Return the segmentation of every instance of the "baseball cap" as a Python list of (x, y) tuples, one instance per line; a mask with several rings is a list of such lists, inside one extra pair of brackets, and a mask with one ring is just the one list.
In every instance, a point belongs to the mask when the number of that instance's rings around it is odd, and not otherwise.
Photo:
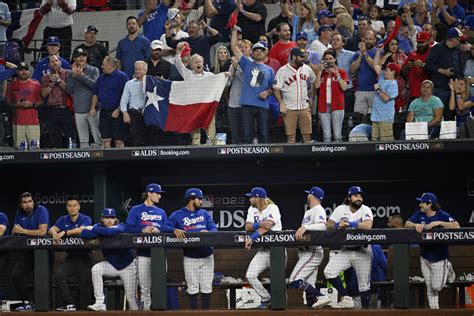
[(437, 198), (435, 194), (430, 192), (424, 192), (421, 197), (415, 199), (417, 200), (424, 203), (428, 203), (437, 204)]
[(416, 34), (416, 41), (419, 42), (424, 42), (429, 40), (431, 36), (429, 32), (425, 31), (423, 31)]
[(26, 69), (27, 70), (29, 69), (28, 65), (24, 62), (20, 62), (17, 67), (17, 70), (22, 70)]
[(162, 193), (166, 192), (162, 190), (160, 185), (155, 183), (152, 183), (148, 184), (145, 191), (147, 192), (158, 193)]
[(399, 64), (394, 63), (389, 63), (386, 67), (386, 68), (390, 69), (395, 72), (396, 75), (399, 75), (401, 70), (401, 68)]
[(335, 15), (328, 10), (323, 10), (321, 11), (320, 11), (317, 18), (318, 22), (320, 22), (321, 18), (326, 17), (331, 18), (335, 18)]
[(73, 53), (73, 58), (75, 58), (82, 55), (88, 56), (88, 52), (84, 49), (82, 48), (76, 48)]
[(163, 49), (163, 43), (159, 40), (153, 40), (150, 45), (151, 49), (154, 50), (159, 49)]
[(47, 42), (47, 46), (53, 45), (60, 46), (60, 41), (58, 37), (54, 36), (49, 36)]
[(184, 199), (185, 198), (204, 198), (204, 196), (202, 190), (198, 188), (189, 188), (185, 193)]
[(290, 52), (290, 56), (305, 57), (306, 55), (306, 50), (304, 49), (297, 48), (293, 48)]
[(318, 199), (322, 201), (325, 195), (324, 190), (322, 188), (315, 186), (309, 190), (305, 190), (305, 192), (312, 195)]
[(84, 33), (91, 32), (96, 32), (97, 34), (98, 30), (95, 25), (89, 25), (85, 28)]
[(306, 40), (308, 40), (308, 36), (306, 32), (298, 32), (296, 35), (296, 40), (298, 40), (304, 38)]
[(180, 12), (179, 9), (175, 8), (170, 8), (169, 10), (168, 8), (167, 16), (167, 20), (170, 21), (174, 19), (178, 14)]
[(116, 217), (116, 213), (115, 209), (111, 208), (105, 208), (102, 212), (102, 217)]
[(332, 25), (321, 25), (317, 32), (320, 37), (321, 33), (321, 32), (329, 30), (331, 30), (331, 31), (335, 29), (335, 24), (330, 24)]
[(459, 37), (463, 34), (460, 34), (460, 31), (456, 28), (453, 27), (449, 29), (447, 35), (447, 39), (457, 38), (461, 38)]
[(252, 197), (267, 198), (267, 193), (265, 189), (261, 187), (253, 187), (250, 193), (246, 193), (246, 196)]
[(354, 186), (350, 187), (348, 191), (348, 195), (349, 197), (355, 194), (364, 194), (364, 193), (361, 187), (357, 186)]
[(252, 47), (252, 51), (256, 49), (260, 49), (265, 50), (268, 48), (261, 42), (259, 42), (255, 43)]

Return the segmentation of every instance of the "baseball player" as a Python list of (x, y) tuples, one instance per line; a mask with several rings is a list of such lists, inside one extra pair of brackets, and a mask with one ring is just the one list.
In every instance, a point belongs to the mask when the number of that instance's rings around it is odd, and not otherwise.
[[(438, 292), (442, 290), (447, 281), (451, 284), (456, 278), (452, 265), (448, 259), (448, 245), (444, 244), (431, 244), (427, 245), (420, 245), (420, 259), (421, 269), (427, 288), (427, 293), (430, 309), (439, 309), (439, 303)], [(459, 223), (448, 213), (441, 209), (435, 194), (428, 192), (424, 192), (418, 199), (420, 209), (404, 223), (406, 228), (415, 228), (418, 233), (422, 233), (425, 230), (431, 230), (434, 228), (460, 228)]]
[[(341, 250), (335, 255), (331, 257), (324, 271), (326, 278), (337, 290), (342, 299), (332, 307), (337, 308), (354, 308), (354, 302), (352, 298), (348, 296), (340, 278), (339, 273), (353, 267), (357, 275), (360, 295), (363, 308), (368, 308), (370, 297), (370, 281), (372, 254), (370, 245), (363, 245), (359, 246), (343, 246)], [(373, 215), (371, 209), (367, 206), (363, 204), (363, 191), (361, 187), (357, 186), (351, 186), (343, 204), (337, 207), (329, 218), (327, 225), (327, 229), (361, 229), (368, 230), (372, 228), (373, 222)]]
[[(324, 252), (321, 246), (312, 246), (310, 247), (300, 247), (298, 254), (299, 259), (294, 268), (289, 279), (290, 287), (304, 289), (308, 306), (315, 308), (320, 308), (330, 303), (331, 299), (323, 294), (314, 286), (317, 276), (318, 268), (322, 261), (324, 256)], [(322, 188), (315, 186), (304, 192), (308, 193), (307, 199), (310, 209), (305, 212), (300, 228), (296, 231), (295, 236), (296, 240), (301, 240), (304, 233), (308, 230), (326, 230), (326, 213), (321, 204), (325, 194)]]
[[(247, 232), (252, 233), (245, 243), (245, 248), (250, 249), (254, 240), (271, 230), (274, 231), (282, 231), (281, 216), (278, 206), (271, 201), (268, 197), (265, 189), (260, 187), (255, 187), (245, 195), (250, 197), (250, 206), (248, 210), (245, 227)], [(270, 306), (270, 295), (261, 282), (258, 277), (263, 271), (270, 267), (270, 249), (261, 247), (257, 252), (250, 263), (246, 273), (246, 278), (252, 287), (261, 298), (261, 303), (258, 309), (264, 309)]]
[[(39, 236), (46, 236), (49, 224), (49, 212), (44, 206), (36, 204), (31, 193), (25, 192), (20, 195), (19, 202), (19, 208), (16, 214), (13, 224), (12, 235)], [(14, 285), (23, 304), (15, 310), (17, 311), (34, 311), (34, 306), (30, 293), (27, 288), (29, 277), (34, 270), (34, 252), (29, 250), (22, 250), (15, 253), (16, 257), (16, 261), (11, 273)], [(29, 303), (25, 303), (28, 297)]]
[[(89, 252), (69, 250), (66, 258), (54, 274), (53, 278), (58, 287), (58, 293), (61, 300), (65, 305), (56, 309), (59, 311), (76, 311), (76, 306), (70, 292), (68, 282), (68, 278), (74, 276), (78, 277), (79, 285), (79, 294), (80, 300), (78, 308), (85, 309), (89, 303), (90, 293), (90, 282), (89, 273), (90, 269)], [(61, 216), (49, 230), (49, 234), (53, 237), (54, 240), (59, 240), (64, 237), (69, 236), (78, 236), (86, 226), (90, 226), (92, 222), (90, 217), (80, 213), (80, 202), (77, 196), (67, 197), (66, 208), (68, 215)]]
[[(125, 230), (129, 233), (146, 233), (153, 234), (163, 232), (171, 232), (173, 229), (165, 225), (167, 218), (166, 212), (162, 209), (154, 205), (159, 203), (161, 198), (161, 193), (164, 193), (159, 184), (152, 183), (147, 186), (145, 191), (146, 197), (145, 201), (141, 204), (132, 207), (127, 217)], [(137, 249), (137, 259), (139, 282), (143, 304), (143, 310), (150, 310), (151, 304), (151, 298), (150, 294), (151, 288), (151, 250), (148, 248), (144, 249)]]
[(273, 87), (275, 96), (280, 105), (280, 109), (285, 125), (285, 132), (288, 143), (295, 143), (297, 126), (299, 126), (302, 135), (303, 141), (307, 143), (311, 141), (312, 127), (312, 121), (310, 105), (310, 99), (308, 96), (308, 89), (315, 80), (315, 75), (311, 68), (305, 64), (306, 50), (298, 48), (293, 48), (290, 53), (291, 61), (279, 69), (276, 75)]
[[(138, 310), (138, 305), (136, 300), (137, 280), (137, 272), (136, 261), (132, 252), (130, 249), (115, 249), (111, 250), (105, 249), (101, 249), (106, 260), (95, 264), (92, 268), (92, 278), (95, 300), (95, 304), (87, 306), (89, 310), (98, 311), (106, 311), (106, 306), (104, 303), (105, 298), (103, 286), (103, 277), (119, 277), (123, 282), (126, 297), (131, 310)], [(82, 232), (80, 236), (89, 239), (111, 236), (124, 232), (125, 228), (124, 224), (120, 223), (116, 217), (116, 213), (114, 209), (110, 208), (105, 208), (102, 212), (101, 222), (92, 226), (87, 226)]]
[[(184, 257), (183, 261), (186, 284), (188, 289), (190, 309), (197, 309), (197, 301), (198, 293), (201, 292), (201, 301), (203, 309), (209, 309), (211, 297), (214, 272), (214, 260), (212, 247), (206, 247), (204, 248), (184, 248), (183, 253)], [(207, 210), (201, 208), (204, 196), (202, 190), (195, 188), (190, 188), (185, 193), (184, 199), (186, 206), (172, 213), (167, 222), (167, 225), (174, 229), (174, 233), (178, 239), (182, 239), (186, 238), (185, 233), (190, 232), (217, 232), (217, 227)]]

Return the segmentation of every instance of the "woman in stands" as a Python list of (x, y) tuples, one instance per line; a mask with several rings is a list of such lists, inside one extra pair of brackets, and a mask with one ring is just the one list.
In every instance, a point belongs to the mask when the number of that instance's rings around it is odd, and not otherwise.
[(230, 57), (230, 53), (227, 47), (223, 46), (220, 46), (217, 50), (215, 55), (214, 64), (215, 65), (213, 71), (216, 74), (223, 72), (229, 71), (229, 70), (231, 63)]
[(451, 111), (455, 111), (456, 115), (456, 120), (458, 128), (458, 132), (459, 138), (474, 137), (474, 124), (473, 120), (474, 112), (474, 96), (470, 96), (470, 81), (466, 78), (461, 79), (450, 80), (449, 84), (451, 92), (451, 95), (449, 103), (449, 107)]
[(312, 5), (308, 2), (303, 3), (297, 2), (295, 4), (295, 12), (299, 13), (296, 15), (290, 11), (289, 5), (287, 2), (283, 7), (283, 11), (288, 17), (291, 23), (293, 30), (292, 37), (292, 41), (296, 41), (296, 34), (299, 32), (306, 32), (308, 36), (308, 45), (310, 45), (314, 40), (318, 38), (316, 30), (315, 19), (315, 11)]
[(324, 52), (321, 64), (322, 64), (322, 70), (317, 71), (316, 74), (315, 87), (320, 88), (320, 92), (318, 100), (318, 113), (322, 128), (324, 142), (331, 142), (331, 135), (333, 131), (335, 142), (342, 142), (342, 136), (341, 134), (344, 117), (344, 110), (345, 106), (344, 101), (344, 91), (346, 90), (348, 82), (348, 74), (342, 69), (337, 67), (337, 55), (335, 49), (329, 49)]
[[(139, 310), (136, 299), (137, 281), (137, 268), (136, 261), (133, 254), (130, 249), (115, 249), (113, 250), (103, 249), (102, 252), (106, 260), (95, 264), (91, 269), (95, 300), (95, 304), (88, 306), (88, 310), (99, 311), (106, 311), (106, 306), (104, 303), (105, 298), (103, 284), (103, 277), (119, 277), (123, 282), (126, 297), (131, 310)], [(125, 231), (125, 226), (117, 220), (115, 210), (111, 208), (105, 208), (102, 212), (101, 222), (92, 226), (88, 226), (81, 232), (81, 237), (89, 239), (100, 237), (110, 237)]]

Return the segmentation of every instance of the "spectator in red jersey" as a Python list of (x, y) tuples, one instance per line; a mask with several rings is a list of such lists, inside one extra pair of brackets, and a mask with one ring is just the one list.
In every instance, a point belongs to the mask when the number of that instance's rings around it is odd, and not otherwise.
[(66, 83), (68, 74), (68, 70), (61, 68), (61, 61), (58, 56), (52, 54), (49, 58), (49, 63), (50, 71), (44, 75), (41, 81), (42, 85), (42, 89), (41, 93), (44, 98), (47, 98), (48, 110), (49, 114), (47, 124), (47, 128), (49, 131), (49, 136), (50, 146), (53, 148), (63, 148), (62, 134), (66, 140), (73, 137), (73, 129), (74, 125), (73, 118), (73, 113), (67, 108), (68, 94), (66, 91)]
[(23, 62), (19, 64), (17, 71), (17, 78), (8, 83), (6, 91), (5, 100), (9, 106), (15, 107), (15, 113), (13, 122), (14, 136), (14, 147), (18, 149), (22, 140), (26, 139), (29, 143), (33, 140), (40, 140), (40, 130), (38, 114), (36, 107), (43, 104), (43, 99), (41, 95), (41, 85), (35, 80), (30, 79), (30, 72), (26, 63)]
[(424, 31), (417, 33), (416, 39), (417, 41), (417, 46), (416, 51), (409, 54), (402, 67), (402, 71), (401, 72), (402, 76), (406, 77), (409, 87), (409, 103), (420, 96), (421, 92), (421, 83), (425, 80), (429, 79), (429, 75), (423, 68), (429, 53), (430, 49), (430, 45), (431, 33)]
[(295, 42), (291, 41), (291, 33), (289, 24), (285, 22), (281, 22), (281, 23), (277, 25), (276, 30), (279, 38), (278, 42), (274, 44), (269, 53), (269, 57), (276, 59), (281, 64), (279, 65), (284, 65), (288, 63), (288, 57), (291, 50), (297, 46)]
[[(272, 68), (275, 73), (276, 73), (281, 66), (281, 65), (278, 60), (275, 59), (269, 56), (268, 52), (269, 52), (267, 43), (262, 42), (257, 42), (253, 47), (258, 44), (262, 47), (265, 49), (264, 52), (265, 56), (264, 60), (264, 64)], [(252, 52), (253, 54), (253, 50), (252, 48)]]

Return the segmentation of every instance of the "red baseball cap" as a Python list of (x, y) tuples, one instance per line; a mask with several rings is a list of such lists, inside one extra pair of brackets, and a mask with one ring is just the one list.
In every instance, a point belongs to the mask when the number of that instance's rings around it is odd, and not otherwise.
[(399, 75), (401, 71), (401, 68), (399, 64), (394, 63), (390, 63), (387, 65), (387, 69), (388, 68), (395, 72), (397, 76), (398, 75)]
[(431, 35), (430, 34), (430, 33), (426, 31), (422, 31), (422, 32), (417, 33), (416, 37), (416, 41), (419, 42), (424, 42), (430, 40)]

